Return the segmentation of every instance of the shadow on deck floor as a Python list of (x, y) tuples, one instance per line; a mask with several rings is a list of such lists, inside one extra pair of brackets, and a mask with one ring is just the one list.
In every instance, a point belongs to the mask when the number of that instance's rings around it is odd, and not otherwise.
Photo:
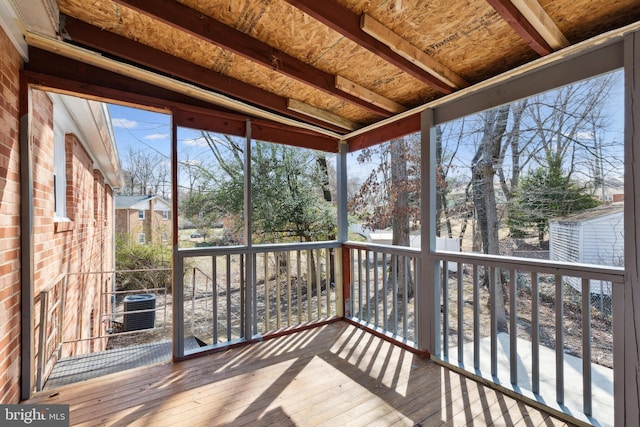
[[(171, 341), (165, 341), (122, 348), (63, 358), (56, 363), (42, 390), (50, 390), (64, 385), (73, 383), (147, 365), (172, 362), (172, 345)], [(195, 349), (200, 346), (194, 337), (185, 338), (185, 350)]]

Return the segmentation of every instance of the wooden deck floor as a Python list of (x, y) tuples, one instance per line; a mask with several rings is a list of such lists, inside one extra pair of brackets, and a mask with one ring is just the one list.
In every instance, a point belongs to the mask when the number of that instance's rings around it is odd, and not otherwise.
[(36, 396), (27, 403), (70, 404), (71, 425), (146, 426), (216, 426), (220, 425), (281, 426), (469, 426), (559, 426), (567, 424), (546, 414), (382, 340), (345, 322), (337, 322), (332, 324), (252, 345), (177, 363), (143, 367), (61, 387)]

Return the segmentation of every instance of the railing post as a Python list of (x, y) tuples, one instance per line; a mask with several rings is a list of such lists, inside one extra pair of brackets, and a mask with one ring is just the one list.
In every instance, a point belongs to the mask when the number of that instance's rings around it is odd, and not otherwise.
[(184, 270), (184, 259), (178, 254), (177, 245), (174, 250), (173, 290), (172, 288), (173, 302), (173, 359), (184, 357)]
[(351, 290), (351, 251), (348, 247), (342, 246), (340, 250), (341, 250), (341, 257), (342, 285), (342, 307), (343, 311), (342, 315), (345, 317), (351, 317), (352, 313), (350, 308), (351, 300), (350, 292)]
[[(336, 300), (335, 304), (336, 314), (337, 317), (345, 317), (344, 296), (344, 292), (345, 276), (343, 260), (343, 252), (347, 250), (342, 247), (338, 247), (340, 248), (336, 248), (336, 256), (334, 257), (335, 263), (335, 269), (336, 273), (335, 282), (335, 296)], [(300, 309), (298, 312), (300, 313)]]

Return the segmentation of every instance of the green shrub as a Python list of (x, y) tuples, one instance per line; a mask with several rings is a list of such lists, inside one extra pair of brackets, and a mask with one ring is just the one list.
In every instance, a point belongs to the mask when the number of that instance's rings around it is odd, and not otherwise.
[(135, 242), (126, 235), (118, 235), (116, 238), (116, 287), (118, 291), (133, 290), (139, 290), (144, 291), (156, 288), (165, 288), (170, 292), (171, 286), (171, 251), (169, 247), (165, 246), (144, 245)]

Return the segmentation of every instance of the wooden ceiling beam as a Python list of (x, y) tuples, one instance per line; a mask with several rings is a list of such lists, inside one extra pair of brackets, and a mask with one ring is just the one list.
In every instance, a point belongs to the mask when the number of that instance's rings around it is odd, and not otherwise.
[[(150, 107), (156, 110), (174, 111), (176, 123), (181, 126), (240, 136), (245, 136), (247, 116), (229, 111), (201, 100), (196, 99), (91, 65), (36, 48), (30, 46), (29, 53), (30, 62), (26, 63), (23, 73), (30, 85), (46, 90), (52, 90), (71, 95), (79, 95), (102, 102), (120, 103), (133, 107)], [(262, 119), (250, 118), (253, 125), (252, 135), (254, 139), (332, 152), (338, 151), (338, 140), (309, 130), (272, 122)]]
[(335, 0), (285, 0), (290, 4), (366, 49), (373, 53), (436, 90), (444, 94), (452, 93), (454, 88), (439, 78), (427, 72), (423, 69), (395, 52), (388, 46), (363, 31), (360, 26), (361, 16), (351, 11)]
[(361, 21), (361, 26), (362, 30), (391, 48), (395, 52), (437, 78), (457, 89), (465, 87), (469, 85), (464, 79), (434, 59), (426, 53), (409, 42), (369, 15), (363, 14)]
[(399, 113), (407, 110), (403, 105), (380, 95), (358, 84), (338, 75), (335, 82), (336, 86), (340, 89), (351, 94), (381, 107), (393, 113)]
[(360, 126), (356, 123), (339, 116), (332, 113), (310, 105), (293, 99), (289, 99), (288, 104), (288, 108), (293, 111), (321, 120), (351, 131), (358, 129)]
[(96, 27), (70, 16), (61, 15), (61, 24), (63, 36), (74, 42), (82, 45), (146, 67), (167, 75), (174, 76), (184, 80), (255, 105), (316, 125), (338, 132), (343, 133), (344, 129), (287, 109), (287, 99), (267, 91), (200, 66), (108, 31)]
[(335, 76), (318, 69), (300, 60), (274, 48), (261, 41), (224, 24), (200, 12), (174, 0), (114, 0), (116, 2), (202, 40), (215, 45), (317, 89), (382, 117), (390, 117), (390, 113), (384, 109), (358, 98), (335, 87), (334, 81)]
[(348, 139), (347, 140), (349, 152), (353, 152), (379, 144), (420, 131), (420, 113), (416, 113), (390, 123), (382, 127), (375, 128)]
[(486, 0), (502, 17), (523, 40), (535, 51), (543, 57), (554, 51), (550, 45), (534, 27), (519, 9), (514, 4), (511, 0)]
[[(252, 139), (261, 141), (277, 143), (334, 153), (338, 151), (339, 141), (331, 138), (300, 129), (294, 130), (289, 126), (279, 124), (259, 119), (250, 119)], [(195, 129), (221, 133), (226, 133), (241, 136), (246, 136), (246, 122), (247, 118), (233, 114), (227, 114), (196, 107), (179, 105), (175, 107), (174, 115), (177, 125)], [(224, 132), (225, 129), (235, 129), (236, 133)]]
[(541, 36), (545, 39), (552, 49), (557, 50), (561, 49), (570, 45), (569, 41), (557, 26), (551, 17), (545, 11), (537, 0), (511, 0), (514, 5), (532, 25)]

